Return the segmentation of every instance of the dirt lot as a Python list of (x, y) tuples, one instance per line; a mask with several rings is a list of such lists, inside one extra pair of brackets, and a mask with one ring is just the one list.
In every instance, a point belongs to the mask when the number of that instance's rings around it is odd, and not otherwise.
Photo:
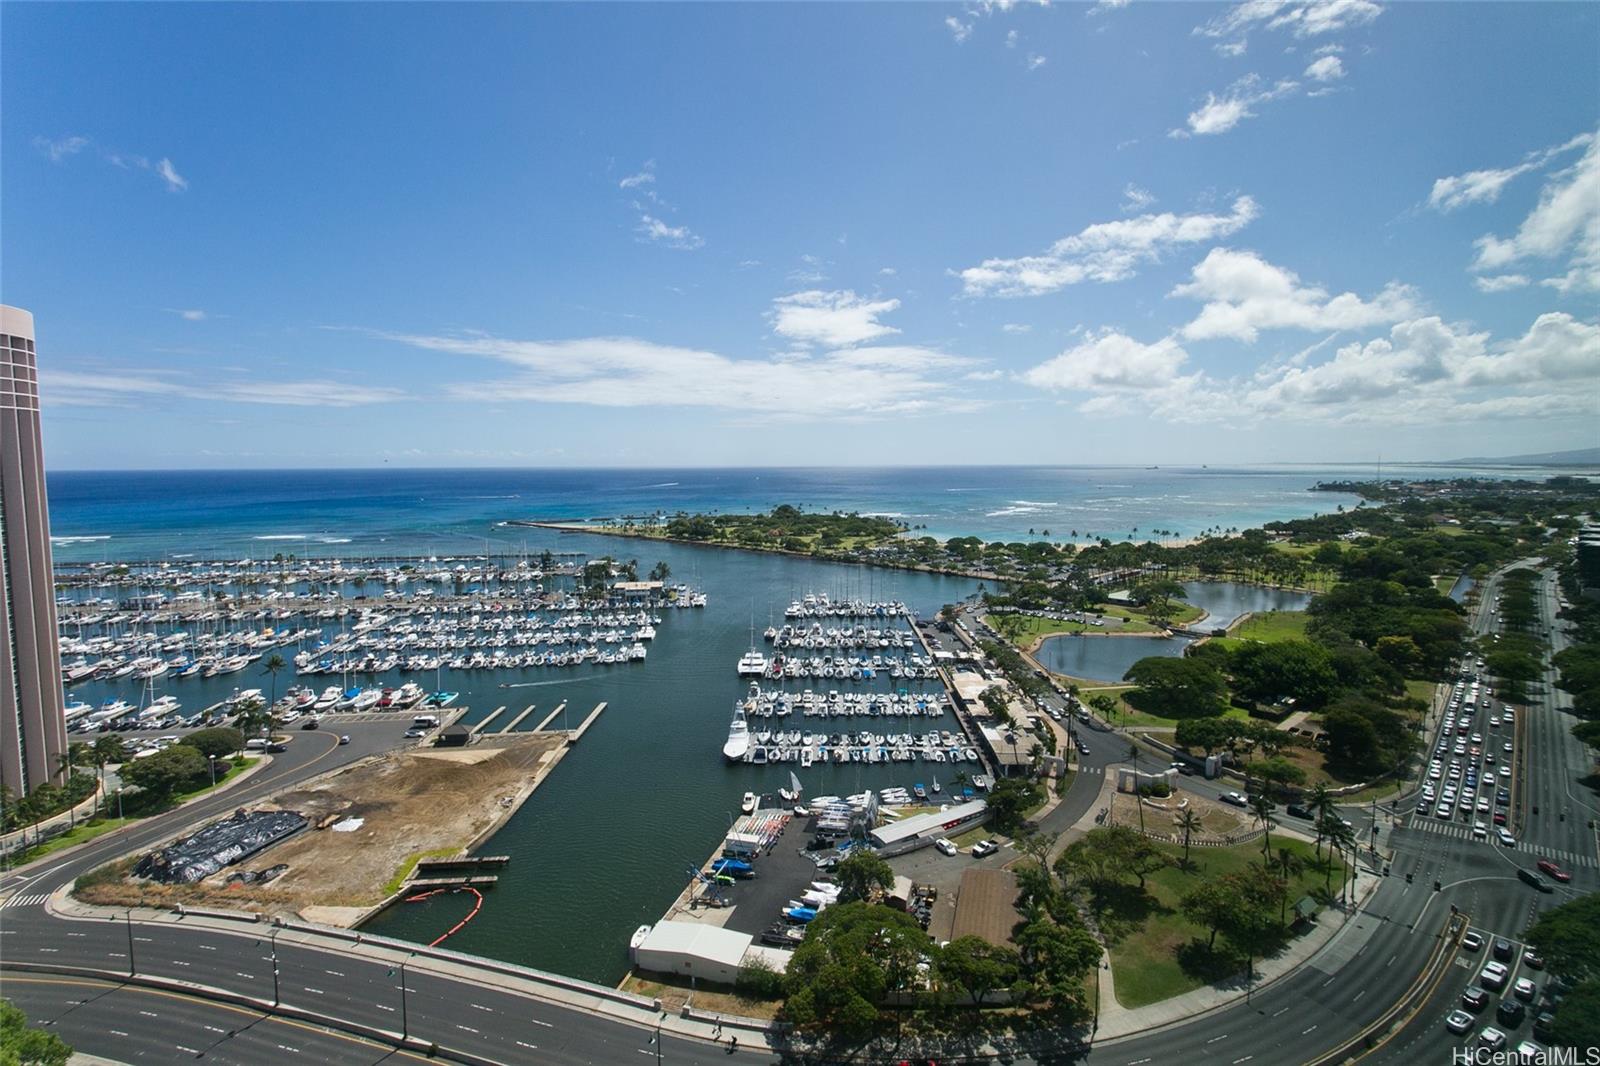
[[(138, 879), (121, 879), (80, 889), (79, 896), (87, 902), (108, 905), (183, 905), (251, 909), (284, 914), (297, 912), (307, 919), (347, 926), (386, 897), (388, 884), (419, 857), (451, 856), (483, 839), (515, 810), (557, 761), (565, 743), (565, 734), (530, 734), (527, 739), (455, 749), (406, 751), (377, 756), (256, 805), (253, 809), (289, 808), (306, 816), (315, 827), (330, 814), (363, 821), (353, 832), (313, 828), (195, 885), (165, 885)], [(286, 863), (289, 870), (267, 885), (225, 884), (229, 873), (260, 870)]]
[[(1219, 841), (1248, 830), (1255, 823), (1247, 812), (1215, 802), (1180, 788), (1170, 797), (1147, 802), (1144, 813), (1145, 825), (1152, 831), (1181, 837), (1181, 829), (1175, 824), (1180, 801), (1187, 799), (1190, 807), (1202, 820), (1203, 830), (1192, 835), (1193, 841)], [(1120, 824), (1138, 826), (1139, 814), (1133, 795), (1118, 792), (1113, 799), (1115, 820)], [(1160, 804), (1168, 808), (1164, 811), (1154, 804)]]

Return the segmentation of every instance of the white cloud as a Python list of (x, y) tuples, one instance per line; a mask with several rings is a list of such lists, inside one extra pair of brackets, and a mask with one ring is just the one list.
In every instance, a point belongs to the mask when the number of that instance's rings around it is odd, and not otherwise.
[(80, 152), (90, 145), (90, 140), (84, 136), (71, 135), (54, 139), (35, 137), (34, 144), (54, 163), (58, 163), (67, 158)]
[(1204, 301), (1205, 305), (1195, 319), (1182, 328), (1181, 335), (1190, 340), (1224, 338), (1254, 342), (1262, 329), (1349, 330), (1396, 321), (1416, 314), (1415, 293), (1408, 287), (1392, 283), (1369, 302), (1349, 292), (1331, 297), (1320, 287), (1302, 285), (1294, 273), (1269, 263), (1253, 253), (1215, 247), (1192, 271), (1192, 281), (1174, 288), (1172, 295)]
[(1157, 198), (1147, 190), (1129, 182), (1125, 188), (1123, 194), (1122, 210), (1126, 212), (1142, 211), (1152, 206), (1157, 202)]
[(655, 162), (652, 158), (646, 161), (639, 172), (622, 178), (619, 182), (619, 189), (632, 189), (648, 184), (652, 184), (657, 180), (654, 172)]
[(857, 345), (900, 331), (877, 321), (878, 316), (894, 311), (901, 305), (898, 299), (871, 300), (857, 296), (853, 291), (833, 291), (810, 290), (777, 298), (769, 315), (774, 332), (793, 341), (806, 344), (814, 343), (836, 348)]
[(613, 407), (697, 407), (721, 410), (743, 416), (778, 417), (797, 420), (850, 419), (971, 409), (972, 404), (935, 373), (969, 368), (970, 361), (920, 347), (858, 348), (831, 352), (812, 358), (735, 359), (712, 351), (663, 345), (631, 337), (598, 337), (559, 341), (520, 341), (481, 335), (458, 337), (379, 334), (418, 349), (494, 359), (516, 368), (513, 377), (453, 385), (447, 391), (452, 398), (469, 401), (565, 403)]
[(704, 243), (703, 239), (694, 233), (686, 226), (671, 226), (650, 214), (641, 214), (639, 225), (636, 229), (641, 243), (660, 243), (672, 248), (689, 250), (701, 247)]
[(1248, 49), (1248, 41), (1242, 38), (1231, 42), (1219, 42), (1212, 47), (1219, 54), (1228, 58), (1236, 58), (1245, 54)]
[(1304, 76), (1318, 82), (1324, 83), (1333, 81), (1344, 77), (1345, 73), (1341, 60), (1337, 55), (1328, 54), (1316, 59), (1305, 69)]
[(1088, 396), (1078, 409), (1090, 414), (1128, 411), (1140, 406), (1172, 422), (1368, 423), (1382, 426), (1444, 424), (1487, 418), (1594, 418), (1600, 398), (1587, 384), (1600, 372), (1600, 326), (1558, 312), (1539, 316), (1523, 336), (1497, 344), (1489, 334), (1429, 316), (1396, 323), (1385, 337), (1346, 345), (1319, 364), (1308, 363), (1320, 344), (1285, 362), (1265, 366), (1241, 378), (1221, 380), (1202, 372), (1181, 375), (1186, 359), (1171, 337), (1148, 345), (1114, 332), (1097, 337), (1024, 374), (1025, 381), (1043, 388), (1071, 390)]
[(1540, 169), (1555, 158), (1571, 150), (1591, 145), (1596, 137), (1592, 134), (1584, 133), (1576, 136), (1564, 143), (1544, 150), (1529, 153), (1521, 163), (1511, 167), (1483, 169), (1438, 179), (1434, 182), (1427, 205), (1442, 212), (1448, 212), (1469, 204), (1495, 202), (1503, 190), (1517, 177)]
[(1126, 7), (1131, 0), (1097, 0), (1097, 2), (1086, 11), (1086, 16), (1090, 17)]
[(1016, 48), (1019, 42), (1019, 34), (1017, 30), (1012, 29), (1007, 32), (1004, 45), (1008, 48)]
[(50, 405), (93, 406), (124, 406), (137, 397), (254, 404), (345, 408), (407, 400), (405, 391), (384, 386), (360, 385), (323, 379), (296, 381), (233, 381), (196, 384), (165, 371), (145, 371), (137, 369), (110, 373), (45, 370), (40, 371), (41, 391)]
[(1025, 334), (1031, 332), (1032, 327), (1030, 324), (1018, 323), (1006, 323), (1001, 326), (1003, 332), (1015, 335)]
[(1111, 282), (1133, 277), (1139, 265), (1159, 260), (1166, 251), (1192, 244), (1212, 241), (1232, 235), (1258, 217), (1259, 209), (1250, 196), (1239, 196), (1228, 214), (1147, 214), (1128, 219), (1092, 224), (1076, 234), (1057, 240), (1045, 254), (1012, 259), (990, 259), (960, 272), (966, 294), (1011, 296), (1044, 294), (1086, 281)]
[(898, 272), (896, 268), (890, 267), (883, 267), (877, 272), (882, 276), (895, 277)]
[(1288, 30), (1297, 38), (1319, 36), (1372, 22), (1383, 11), (1382, 6), (1372, 0), (1246, 0), (1197, 28), (1194, 33), (1208, 38), (1242, 40), (1255, 29)]
[(993, 381), (1002, 379), (1006, 376), (1004, 371), (998, 370), (989, 370), (985, 371), (971, 371), (962, 376), (964, 380), (977, 381)]
[(1531, 282), (1527, 276), (1519, 274), (1507, 274), (1503, 275), (1481, 276), (1474, 278), (1475, 287), (1480, 291), (1486, 293), (1496, 293), (1510, 291), (1528, 286)]
[(1563, 293), (1600, 291), (1600, 139), (1590, 138), (1584, 155), (1575, 165), (1551, 175), (1540, 193), (1539, 202), (1514, 234), (1506, 239), (1487, 234), (1475, 243), (1479, 253), (1472, 267), (1476, 271), (1501, 270), (1520, 261), (1567, 257), (1568, 270), (1564, 275), (1546, 279), (1541, 283)]
[(174, 192), (186, 190), (188, 186), (188, 181), (178, 174), (170, 159), (163, 157), (157, 164), (155, 168), (157, 173), (166, 183), (169, 190)]
[(169, 309), (173, 313), (178, 315), (186, 321), (195, 322), (205, 321), (207, 317), (206, 311), (199, 309)]
[(944, 23), (957, 44), (964, 43), (971, 35), (974, 24), (970, 21), (964, 23), (953, 16), (948, 16), (944, 19)]
[(54, 163), (60, 163), (92, 146), (101, 160), (124, 170), (136, 169), (152, 172), (162, 179), (169, 191), (179, 192), (188, 189), (188, 181), (179, 174), (171, 160), (164, 157), (153, 163), (145, 156), (126, 153), (104, 146), (96, 146), (89, 137), (70, 135), (54, 139), (36, 137), (32, 143)]
[(1027, 56), (1026, 63), (1026, 70), (1031, 71), (1036, 70), (1047, 63), (1047, 57), (1040, 55), (1031, 53)]
[(1186, 117), (1187, 129), (1172, 129), (1168, 136), (1178, 138), (1219, 134), (1230, 130), (1247, 118), (1255, 117), (1254, 107), (1294, 92), (1300, 86), (1296, 81), (1284, 79), (1265, 89), (1259, 76), (1252, 73), (1238, 80), (1221, 94), (1207, 93), (1206, 102)]
[(1141, 391), (1166, 388), (1172, 385), (1189, 356), (1170, 336), (1151, 344), (1144, 344), (1120, 332), (1109, 331), (1090, 338), (1024, 373), (1023, 380), (1037, 387), (1055, 390), (1112, 391)]

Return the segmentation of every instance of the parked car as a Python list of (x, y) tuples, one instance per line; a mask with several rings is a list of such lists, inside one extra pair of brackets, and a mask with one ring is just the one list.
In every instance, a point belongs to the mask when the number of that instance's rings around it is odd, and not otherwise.
[(1512, 988), (1513, 995), (1522, 1000), (1528, 1002), (1533, 1001), (1537, 993), (1537, 986), (1530, 978), (1522, 977), (1515, 981)]
[(1507, 940), (1503, 938), (1496, 938), (1492, 946), (1492, 950), (1494, 959), (1508, 961), (1512, 958), (1513, 952), (1513, 945)]
[(957, 854), (958, 850), (957, 846), (949, 840), (944, 838), (941, 838), (935, 841), (935, 848), (944, 855), (953, 856)]
[(1471, 952), (1476, 952), (1483, 946), (1484, 940), (1483, 936), (1479, 933), (1475, 931), (1469, 931), (1462, 936), (1461, 947), (1465, 950)]
[(1480, 987), (1472, 986), (1462, 993), (1461, 1002), (1464, 1008), (1474, 1013), (1480, 1012), (1489, 1004), (1491, 997), (1489, 993)]
[(1470, 1031), (1474, 1024), (1474, 1020), (1472, 1016), (1461, 1010), (1452, 1010), (1446, 1015), (1445, 1025), (1448, 1030), (1457, 1034), (1464, 1034)]
[(974, 858), (980, 858), (994, 853), (998, 851), (999, 845), (991, 839), (984, 839), (973, 845), (971, 853)]
[(1526, 1016), (1526, 1008), (1522, 1002), (1514, 998), (1505, 998), (1500, 1001), (1496, 1014), (1497, 1020), (1511, 1028), (1519, 1026)]

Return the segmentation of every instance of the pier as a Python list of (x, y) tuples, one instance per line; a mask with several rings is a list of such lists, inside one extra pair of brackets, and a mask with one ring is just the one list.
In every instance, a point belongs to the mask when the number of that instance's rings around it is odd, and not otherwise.
[(535, 704), (529, 704), (525, 709), (518, 714), (505, 726), (499, 731), (502, 735), (514, 732), (519, 724), (533, 712), (535, 708)]
[(509, 864), (511, 859), (510, 855), (494, 855), (490, 856), (464, 856), (453, 858), (419, 860), (414, 869), (416, 875), (425, 876), (450, 870), (499, 868)]
[(474, 735), (482, 733), (487, 729), (488, 725), (496, 719), (507, 708), (503, 705), (493, 711), (480, 722), (474, 725), (471, 730)]
[(568, 744), (575, 744), (598, 718), (607, 705), (606, 701), (602, 701), (592, 710), (576, 730), (569, 735)]
[(564, 700), (534, 727), (534, 731), (543, 731), (557, 716), (563, 712), (568, 703)]

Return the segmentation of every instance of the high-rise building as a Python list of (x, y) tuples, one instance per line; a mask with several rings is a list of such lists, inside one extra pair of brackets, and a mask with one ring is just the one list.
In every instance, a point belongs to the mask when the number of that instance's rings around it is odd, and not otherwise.
[(0, 781), (19, 796), (59, 776), (58, 759), (67, 746), (38, 397), (33, 319), (29, 312), (0, 304)]

